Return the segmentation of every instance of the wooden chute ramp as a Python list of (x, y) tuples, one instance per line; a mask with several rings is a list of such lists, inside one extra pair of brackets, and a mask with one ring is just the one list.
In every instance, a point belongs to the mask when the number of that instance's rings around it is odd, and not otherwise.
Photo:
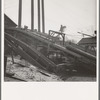
[[(96, 72), (96, 57), (93, 55), (81, 50), (74, 47), (68, 46), (63, 46), (56, 43), (52, 41), (52, 40), (49, 36), (48, 34), (44, 33), (42, 33), (34, 31), (26, 30), (19, 28), (6, 28), (5, 31), (5, 40), (7, 43), (13, 50), (24, 58), (32, 64), (40, 67), (44, 69), (45, 70), (50, 70), (56, 72), (56, 70), (57, 64), (48, 58), (50, 50), (51, 51), (56, 51), (54, 52), (58, 51), (62, 52), (64, 54), (63, 56), (72, 58), (72, 61), (73, 59), (76, 65), (81, 64), (81, 67), (85, 67), (85, 68), (90, 70), (94, 72)], [(45, 47), (44, 51), (46, 52), (44, 53), (43, 53), (37, 50), (37, 48), (41, 45), (43, 47)]]
[(11, 47), (13, 51), (14, 51), (24, 58), (26, 60), (32, 64), (46, 70), (46, 69), (50, 69), (50, 68), (54, 69), (56, 65), (51, 61), (43, 55), (33, 48), (32, 48), (25, 43), (8, 34), (6, 32), (5, 35), (5, 40), (9, 47), (10, 46)]

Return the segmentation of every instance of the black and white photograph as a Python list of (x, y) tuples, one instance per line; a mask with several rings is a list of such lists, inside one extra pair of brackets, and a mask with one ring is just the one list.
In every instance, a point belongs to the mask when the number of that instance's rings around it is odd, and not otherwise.
[(97, 25), (97, 0), (4, 0), (4, 63), (3, 72), (4, 82), (96, 82), (97, 80), (97, 74), (98, 70), (97, 65), (97, 38), (98, 34)]

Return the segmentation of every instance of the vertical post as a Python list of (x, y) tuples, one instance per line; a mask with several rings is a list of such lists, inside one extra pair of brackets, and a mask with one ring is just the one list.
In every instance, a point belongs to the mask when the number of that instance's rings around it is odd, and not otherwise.
[(11, 52), (12, 64), (14, 64), (14, 62), (13, 51)]
[(45, 20), (44, 7), (44, 0), (42, 0), (42, 32), (45, 33)]
[(63, 47), (65, 44), (65, 34), (62, 35), (63, 39)]
[(40, 0), (38, 0), (38, 32), (40, 32), (40, 28), (41, 26), (40, 23), (41, 25), (40, 20)]
[(6, 77), (6, 70), (7, 60), (7, 56), (4, 56), (4, 74)]
[(31, 29), (33, 32), (34, 28), (34, 0), (31, 0)]
[(18, 28), (21, 28), (21, 23), (22, 11), (22, 0), (19, 0), (19, 13), (18, 24)]

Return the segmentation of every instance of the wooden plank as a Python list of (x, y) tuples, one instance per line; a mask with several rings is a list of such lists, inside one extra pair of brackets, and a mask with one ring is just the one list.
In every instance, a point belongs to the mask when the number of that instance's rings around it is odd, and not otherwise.
[(22, 81), (23, 82), (27, 82), (27, 80), (17, 77), (13, 76), (11, 77), (4, 77), (4, 81), (6, 82), (10, 81), (10, 82), (14, 81), (12, 82), (18, 82)]
[(55, 67), (56, 65), (51, 61), (44, 56), (36, 50), (32, 48), (24, 43), (20, 41), (19, 41), (13, 37), (7, 34), (6, 35), (5, 37), (8, 38), (8, 37), (17, 43), (19, 44), (17, 45), (20, 45), (25, 51), (30, 53), (32, 57), (32, 54), (34, 57), (34, 53), (36, 58), (37, 56), (39, 60), (43, 62), (41, 63), (44, 63), (47, 67), (52, 66), (50, 67)]
[(30, 63), (33, 65), (37, 66), (41, 68), (46, 69), (35, 60), (25, 52), (22, 50), (18, 48), (13, 45), (7, 40), (5, 39), (8, 43), (8, 44), (12, 46), (13, 50), (20, 55)]

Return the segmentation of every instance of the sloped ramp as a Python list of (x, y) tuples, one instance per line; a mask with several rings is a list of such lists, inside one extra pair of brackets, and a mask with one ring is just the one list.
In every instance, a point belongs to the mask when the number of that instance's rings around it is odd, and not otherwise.
[(54, 70), (56, 67), (55, 63), (54, 63), (39, 52), (33, 48), (32, 48), (26, 44), (21, 41), (6, 33), (5, 34), (5, 40), (10, 48), (12, 48), (13, 52), (14, 51), (21, 56), (26, 60), (33, 65), (37, 66), (45, 70), (49, 71), (53, 71), (54, 73)]
[[(96, 57), (95, 56), (90, 54), (78, 49), (77, 51), (77, 48), (71, 47), (66, 47), (59, 45), (55, 43), (52, 43), (52, 42), (49, 38), (45, 36), (41, 36), (41, 33), (36, 32), (26, 31), (22, 29), (14, 28), (9, 28), (5, 30), (9, 33), (12, 33), (13, 36), (16, 32), (17, 35), (23, 34), (24, 37), (22, 38), (27, 37), (29, 37), (30, 40), (30, 37), (34, 39), (38, 40), (46, 44), (51, 46), (53, 48), (61, 51), (65, 53), (67, 55), (65, 56), (70, 56), (75, 59), (80, 63), (83, 65), (85, 65), (83, 66), (89, 69), (89, 70), (96, 71)], [(45, 58), (47, 58), (46, 56)]]

